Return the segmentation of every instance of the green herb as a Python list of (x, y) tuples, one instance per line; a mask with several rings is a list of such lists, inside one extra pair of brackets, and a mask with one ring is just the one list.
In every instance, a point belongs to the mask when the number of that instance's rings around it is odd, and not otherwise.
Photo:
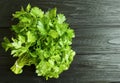
[(31, 7), (31, 6), (29, 3), (25, 10), (23, 7), (20, 11), (16, 11), (13, 15), (14, 18), (19, 20), (19, 21), (16, 25), (12, 25), (12, 27), (11, 29), (15, 32), (15, 36), (14, 38), (12, 37), (10, 41), (8, 38), (4, 37), (4, 42), (2, 42), (2, 46), (4, 47), (6, 51), (9, 49), (11, 50), (11, 55), (13, 55), (13, 57), (18, 57), (18, 58), (15, 63), (11, 68), (11, 69), (15, 74), (19, 74), (22, 73), (23, 69), (22, 68), (26, 65), (30, 66), (30, 65), (34, 64), (36, 69), (36, 72), (38, 76), (44, 76), (46, 79), (51, 78), (58, 78), (60, 73), (64, 72), (63, 71), (68, 69), (72, 61), (75, 54), (71, 47), (72, 42), (72, 38), (76, 37), (75, 36), (73, 29), (70, 28), (68, 23), (65, 22), (66, 19), (64, 15), (62, 14), (56, 14), (57, 10), (56, 8), (50, 10), (46, 12), (44, 12), (40, 9), (37, 7)]

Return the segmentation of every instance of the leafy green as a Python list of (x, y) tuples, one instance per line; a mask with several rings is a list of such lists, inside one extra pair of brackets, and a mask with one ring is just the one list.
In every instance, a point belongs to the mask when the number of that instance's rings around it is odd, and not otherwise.
[(73, 60), (74, 54), (75, 56), (75, 51), (72, 50), (71, 46), (72, 42), (72, 38), (74, 38), (75, 37), (74, 30), (70, 28), (68, 23), (65, 22), (66, 19), (64, 15), (62, 14), (57, 14), (57, 8), (54, 8), (44, 13), (42, 10), (37, 7), (31, 7), (31, 6), (29, 3), (25, 10), (23, 7), (20, 11), (16, 11), (13, 15), (14, 18), (19, 20), (19, 21), (16, 25), (12, 25), (12, 28), (11, 28), (14, 32), (15, 33), (15, 37), (12, 37), (10, 41), (7, 37), (4, 38), (4, 42), (2, 42), (2, 46), (5, 48), (6, 52), (8, 49), (11, 50), (11, 55), (18, 58), (15, 63), (11, 68), (11, 69), (15, 74), (19, 74), (22, 73), (23, 69), (23, 67), (27, 65), (29, 66), (33, 64), (35, 65), (37, 75), (40, 76), (44, 76), (46, 79), (51, 78), (58, 78), (59, 76), (63, 71), (68, 69), (70, 65)]

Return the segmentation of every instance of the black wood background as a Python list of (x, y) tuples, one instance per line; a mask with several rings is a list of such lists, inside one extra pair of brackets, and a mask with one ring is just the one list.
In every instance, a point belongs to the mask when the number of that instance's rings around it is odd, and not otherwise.
[(7, 54), (1, 46), (0, 47), (0, 83), (108, 83), (110, 82), (115, 83), (119, 83), (120, 81), (120, 0), (0, 0), (0, 42), (2, 42), (4, 36), (11, 37), (12, 34), (9, 28), (11, 25), (13, 21), (11, 20), (12, 18), (11, 14), (12, 15), (16, 10), (20, 10), (20, 7), (23, 6), (25, 7), (30, 2), (32, 6), (38, 6), (45, 11), (51, 8), (56, 7), (58, 8), (58, 13), (64, 13), (67, 18), (67, 22), (71, 24), (69, 25), (75, 30), (76, 38), (74, 38), (73, 43), (73, 48), (76, 52), (77, 53), (72, 64), (71, 65), (69, 70), (62, 73), (58, 79), (50, 79), (47, 81), (42, 77), (38, 77), (34, 72), (34, 68), (32, 67), (26, 67), (24, 68), (24, 72), (20, 75), (15, 75), (11, 72), (9, 68), (12, 66), (15, 60), (10, 55), (8, 51)]

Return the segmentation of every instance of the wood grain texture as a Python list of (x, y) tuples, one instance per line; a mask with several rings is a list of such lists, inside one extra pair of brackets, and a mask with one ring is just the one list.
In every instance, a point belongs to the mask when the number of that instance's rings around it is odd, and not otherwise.
[(0, 83), (52, 83), (110, 83), (108, 82), (115, 83), (120, 82), (120, 0), (18, 0), (0, 0), (0, 11), (1, 9), (0, 16), (0, 42), (2, 42), (4, 36), (11, 37), (12, 33), (8, 27), (10, 27), (13, 22), (11, 19), (12, 18), (11, 14), (15, 12), (16, 10), (20, 10), (20, 7), (23, 6), (25, 7), (29, 2), (33, 6), (38, 6), (45, 11), (54, 7), (58, 7), (58, 13), (64, 13), (67, 18), (67, 22), (71, 24), (70, 25), (75, 31), (76, 36), (73, 40), (72, 48), (73, 46), (73, 48), (76, 52), (77, 53), (72, 64), (71, 65), (69, 70), (64, 72), (61, 74), (59, 79), (51, 79), (47, 81), (42, 77), (37, 77), (35, 73), (34, 72), (34, 66), (24, 68), (24, 72), (20, 75), (14, 75), (9, 69), (13, 64), (15, 59), (14, 59), (10, 56), (9, 52), (6, 53), (0, 45)]

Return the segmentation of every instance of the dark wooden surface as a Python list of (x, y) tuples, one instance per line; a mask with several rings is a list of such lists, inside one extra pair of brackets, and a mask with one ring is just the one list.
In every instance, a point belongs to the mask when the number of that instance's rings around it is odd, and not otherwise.
[(9, 28), (11, 26), (12, 22), (11, 18), (12, 18), (11, 14), (20, 9), (21, 5), (25, 7), (29, 2), (33, 6), (38, 6), (45, 11), (51, 8), (56, 7), (58, 8), (58, 13), (64, 13), (67, 18), (67, 22), (71, 24), (70, 25), (75, 31), (76, 37), (73, 41), (73, 48), (76, 52), (77, 53), (72, 64), (71, 65), (69, 70), (62, 73), (58, 79), (51, 79), (47, 81), (42, 77), (37, 77), (34, 71), (33, 67), (26, 67), (24, 68), (24, 72), (20, 75), (14, 75), (9, 69), (13, 64), (14, 63), (14, 59), (10, 56), (9, 52), (6, 53), (0, 45), (0, 83), (110, 83), (108, 82), (115, 83), (119, 83), (120, 81), (120, 0), (0, 0), (0, 42), (2, 42), (4, 36), (11, 37), (12, 34)]

